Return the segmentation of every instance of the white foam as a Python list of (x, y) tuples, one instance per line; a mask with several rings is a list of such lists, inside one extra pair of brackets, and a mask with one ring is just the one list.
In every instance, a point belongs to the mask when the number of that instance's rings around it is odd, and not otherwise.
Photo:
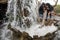
[(34, 25), (31, 26), (31, 27), (24, 30), (25, 29), (22, 30), (21, 28), (17, 27), (16, 28), (22, 32), (24, 31), (27, 32), (32, 38), (34, 35), (38, 35), (38, 37), (43, 36), (44, 36), (48, 33), (52, 33), (57, 30), (57, 29), (58, 28), (53, 25), (49, 26), (45, 26), (41, 28), (38, 28), (42, 25), (36, 24)]

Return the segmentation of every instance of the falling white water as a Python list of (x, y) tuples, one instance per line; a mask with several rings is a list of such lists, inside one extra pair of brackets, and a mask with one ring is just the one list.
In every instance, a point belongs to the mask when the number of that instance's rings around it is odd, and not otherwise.
[[(15, 27), (22, 32), (22, 31), (25, 31), (26, 32), (29, 33), (30, 36), (33, 36), (33, 35), (39, 35), (40, 36), (46, 35), (48, 32), (51, 32), (50, 29), (52, 30), (52, 32), (56, 31), (58, 29), (54, 26), (45, 27), (45, 26), (43, 28), (39, 28), (41, 25), (40, 24), (37, 24), (36, 18), (37, 19), (37, 12), (38, 10), (36, 9), (36, 7), (39, 7), (37, 6), (38, 4), (36, 3), (37, 1), (36, 0), (19, 0), (22, 1), (22, 4), (21, 5), (22, 7), (21, 8), (22, 8), (22, 10), (25, 8), (29, 11), (29, 16), (28, 17), (25, 17), (25, 16), (21, 17), (22, 19), (23, 24), (21, 24), (22, 25), (22, 28), (20, 26), (17, 26), (17, 27), (15, 26), (16, 24), (15, 23), (17, 23), (17, 21), (16, 21), (16, 15), (20, 15), (18, 14), (17, 9), (19, 9), (17, 8), (18, 5), (17, 5), (17, 2), (18, 0), (10, 0), (10, 1), (8, 1), (8, 10), (7, 13), (9, 14), (10, 13), (10, 16), (11, 16), (11, 14), (13, 14), (12, 16), (13, 16), (14, 19), (12, 20), (11, 25), (14, 25), (12, 27)], [(31, 22), (32, 25), (30, 26), (30, 28), (29, 28), (26, 26), (25, 21), (24, 21), (25, 19), (29, 19)], [(40, 30), (43, 31), (43, 33), (42, 32), (40, 32)], [(11, 10), (13, 9), (13, 12)], [(26, 29), (24, 27), (26, 27)], [(47, 28), (49, 28), (48, 30)], [(28, 2), (28, 1), (30, 1)], [(11, 3), (13, 3), (11, 4)], [(27, 5), (27, 4), (29, 4)], [(28, 5), (30, 5), (28, 6)], [(9, 18), (10, 19), (10, 17)], [(23, 19), (23, 18), (25, 18)], [(28, 30), (30, 30), (28, 31)], [(21, 13), (20, 13), (21, 14)], [(17, 19), (18, 20), (18, 19)], [(25, 25), (25, 26), (24, 25)], [(50, 28), (51, 27), (51, 28)], [(18, 29), (19, 28), (19, 29)], [(52, 28), (53, 28), (53, 29)], [(47, 30), (46, 30), (47, 29)], [(44, 30), (44, 31), (43, 30)], [(45, 31), (46, 30), (46, 31)], [(45, 34), (44, 34), (45, 33)], [(41, 34), (41, 35), (40, 34)], [(43, 35), (42, 35), (43, 34)]]
[[(7, 25), (10, 23), (11, 23), (11, 25), (13, 28), (16, 28), (18, 30), (22, 32), (24, 31), (27, 32), (32, 38), (34, 35), (43, 36), (46, 35), (47, 33), (51, 33), (57, 30), (57, 28), (54, 25), (51, 25), (51, 26), (44, 26), (45, 27), (39, 28), (42, 25), (37, 23), (37, 18), (38, 16), (37, 17), (38, 9), (37, 8), (38, 8), (37, 0), (19, 0), (19, 5), (18, 5), (18, 0), (8, 0), (8, 8), (7, 8), (7, 11), (6, 13), (8, 18), (9, 18), (8, 21)], [(24, 11), (22, 10), (25, 8), (29, 11), (29, 16), (26, 17), (24, 15), (22, 16), (21, 15)], [(30, 23), (31, 25), (29, 25), (30, 27), (28, 28), (27, 24), (25, 23), (26, 21), (25, 20), (28, 19), (31, 23)], [(5, 33), (7, 33), (9, 31), (7, 30), (7, 26), (6, 27), (5, 30), (6, 32)], [(6, 39), (4, 35), (5, 40), (9, 40), (9, 38), (8, 37)], [(20, 6), (21, 6), (21, 9), (20, 9)], [(8, 35), (8, 36), (11, 36), (11, 35)], [(19, 5), (21, 5), (19, 6)], [(17, 16), (19, 16), (17, 17)], [(22, 11), (22, 12), (21, 12)], [(5, 35), (5, 34), (4, 34)]]
[(7, 27), (9, 23), (13, 24), (15, 24), (11, 26), (16, 26), (16, 16), (17, 10), (16, 12), (17, 6), (17, 0), (8, 0), (8, 5), (7, 12), (6, 13), (8, 18), (9, 18), (7, 23), (5, 23), (3, 24), (4, 28), (3, 26), (2, 30), (1, 34), (2, 32), (1, 38), (2, 36), (1, 40), (12, 40), (11, 36), (12, 37), (11, 33), (12, 35), (12, 32), (11, 31), (7, 29)]
[[(17, 7), (17, 2), (18, 1), (14, 0), (14, 13), (13, 11), (14, 15), (14, 21), (13, 19), (14, 23), (16, 22), (16, 17), (17, 9), (16, 11)], [(15, 24), (15, 25), (16, 25), (17, 24)]]
[(9, 22), (13, 22), (11, 23), (15, 25), (13, 26), (16, 26), (16, 21), (17, 9), (17, 0), (8, 0), (8, 4), (7, 15), (8, 19), (9, 17)]

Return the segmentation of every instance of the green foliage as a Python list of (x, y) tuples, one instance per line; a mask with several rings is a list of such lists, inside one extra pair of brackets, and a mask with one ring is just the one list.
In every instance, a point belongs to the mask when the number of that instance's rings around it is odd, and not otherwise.
[(57, 5), (55, 9), (56, 9), (56, 13), (60, 13), (60, 5)]

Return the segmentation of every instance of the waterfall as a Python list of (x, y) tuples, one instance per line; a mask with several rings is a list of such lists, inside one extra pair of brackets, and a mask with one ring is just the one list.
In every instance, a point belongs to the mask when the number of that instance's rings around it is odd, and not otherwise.
[[(50, 26), (47, 26), (47, 27), (45, 26), (41, 28), (39, 28), (41, 26), (41, 24), (38, 24), (38, 22), (37, 22), (37, 17), (38, 17), (38, 4), (37, 4), (37, 0), (8, 0), (8, 8), (7, 8), (6, 16), (7, 16), (8, 20), (6, 27), (5, 27), (5, 33), (2, 34), (4, 35), (4, 40), (11, 40), (11, 34), (13, 33), (9, 30), (7, 28), (10, 23), (12, 28), (15, 28), (20, 31), (23, 32), (24, 31), (27, 32), (32, 38), (34, 35), (43, 36), (46, 35), (48, 32), (51, 33), (57, 30), (57, 28), (52, 24), (51, 27)], [(8, 35), (6, 38), (5, 35)], [(8, 35), (9, 32), (11, 33)], [(25, 13), (27, 13), (25, 14)], [(8, 37), (8, 36), (10, 36)], [(27, 14), (27, 15), (26, 15)]]
[[(19, 26), (23, 27), (24, 25), (27, 26), (25, 22), (25, 20), (29, 20), (31, 23), (32, 24), (36, 23), (37, 16), (37, 12), (36, 8), (37, 4), (36, 5), (36, 0), (31, 1), (33, 0), (20, 0), (20, 3), (19, 1), (18, 3), (19, 0), (9, 0), (8, 3), (7, 16), (9, 19), (8, 21), (10, 22), (12, 26), (17, 26), (19, 23), (20, 21), (20, 25)], [(26, 17), (25, 17), (24, 13), (24, 9), (26, 9), (27, 10), (29, 15)], [(20, 7), (18, 6), (21, 5)], [(33, 6), (34, 6), (34, 7), (33, 8)], [(21, 15), (22, 15), (22, 16), (21, 17)], [(17, 18), (17, 16), (18, 16), (18, 17)], [(22, 25), (22, 23), (23, 23), (23, 24)]]
[(17, 9), (17, 0), (9, 0), (8, 3), (7, 15), (9, 19), (9, 22), (12, 22), (15, 27), (16, 25), (16, 21)]

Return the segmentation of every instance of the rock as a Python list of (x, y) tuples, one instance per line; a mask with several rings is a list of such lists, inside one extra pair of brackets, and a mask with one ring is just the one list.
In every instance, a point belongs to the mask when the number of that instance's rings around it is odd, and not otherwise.
[(60, 40), (60, 31), (59, 29), (56, 33), (56, 37), (55, 35), (54, 40)]
[(24, 20), (27, 27), (30, 28), (31, 24), (31, 21), (27, 18), (28, 19)]
[(12, 40), (19, 40), (22, 34), (23, 33), (18, 30), (14, 28), (13, 29), (10, 23), (8, 26), (8, 30), (9, 29), (13, 32), (12, 35)]
[[(44, 21), (44, 25), (46, 26), (50, 25), (49, 26), (54, 22), (52, 21), (54, 20), (48, 19)], [(42, 19), (38, 18), (37, 21), (39, 23), (43, 22), (42, 21)]]
[(38, 24), (39, 23), (43, 22), (42, 21), (42, 20), (39, 16), (37, 19)]
[(35, 35), (32, 37), (37, 39), (38, 37), (38, 35)]
[(28, 33), (24, 32), (22, 33), (23, 37), (28, 37), (30, 35)]
[(32, 37), (30, 36), (26, 37), (29, 39), (27, 40), (32, 40)]
[(55, 32), (53, 33), (48, 33), (47, 35), (38, 37), (36, 36), (32, 39), (36, 40), (53, 40), (56, 35), (55, 36)]
[(31, 38), (28, 33), (24, 32), (23, 32), (21, 36), (20, 40), (32, 40), (32, 36)]
[(8, 0), (0, 0), (0, 3), (7, 3)]
[(59, 27), (60, 29), (59, 25), (60, 27), (60, 21), (56, 20), (54, 20), (54, 25)]
[(50, 26), (53, 22), (53, 20), (49, 19), (47, 21), (46, 20), (44, 24), (47, 26), (49, 25)]
[(55, 33), (50, 34), (52, 33), (47, 33), (49, 34), (45, 35), (45, 40), (53, 40), (56, 35), (55, 34)]
[(24, 11), (24, 15), (25, 17), (29, 16), (29, 12), (25, 7)]
[(34, 35), (33, 38), (33, 40), (39, 40), (39, 39), (38, 35)]
[(21, 40), (53, 40), (56, 35), (55, 36), (55, 32), (51, 33), (48, 33), (44, 36), (42, 36), (38, 37), (38, 35), (34, 35), (33, 38), (30, 36), (29, 35), (27, 32), (21, 32), (18, 30), (10, 27), (12, 26), (9, 24), (9, 29), (13, 31), (12, 37), (13, 35), (13, 40), (18, 40), (16, 39)]

